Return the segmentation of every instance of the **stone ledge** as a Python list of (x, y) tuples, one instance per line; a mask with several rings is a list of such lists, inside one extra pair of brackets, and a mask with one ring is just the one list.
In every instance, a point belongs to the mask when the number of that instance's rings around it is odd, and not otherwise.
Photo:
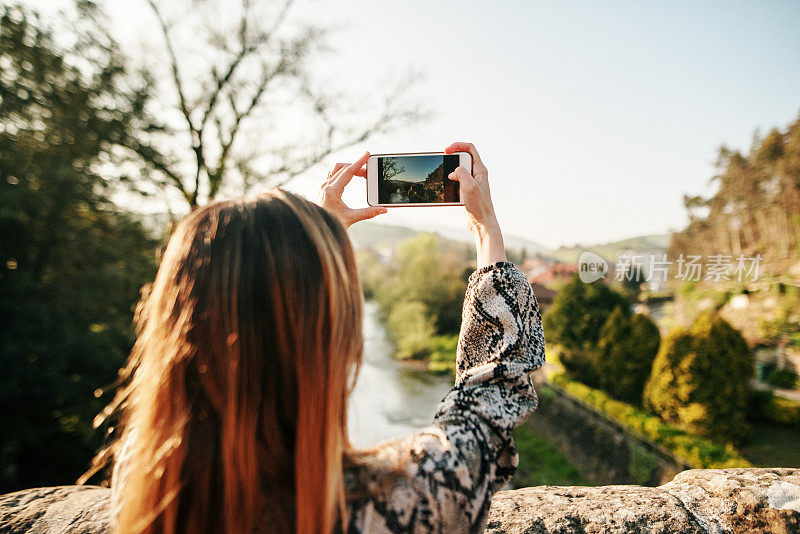
[[(494, 497), (486, 533), (655, 533), (729, 533), (752, 532), (800, 533), (800, 469), (751, 469), (691, 470), (680, 473), (673, 481), (656, 488), (636, 486), (570, 487), (541, 486), (500, 492)], [(0, 496), (0, 532), (39, 534), (79, 532), (92, 534), (108, 532), (109, 489), (89, 486), (66, 486), (50, 488), (37, 488)]]
[(0, 496), (0, 532), (11, 534), (23, 533), (38, 534), (75, 533), (98, 534), (109, 532), (109, 522), (108, 507), (110, 499), (110, 489), (93, 486), (63, 486), (60, 487), (36, 488)]
[(671, 482), (655, 488), (636, 486), (568, 487), (543, 486), (500, 492), (494, 497), (486, 532), (497, 534), (582, 533), (731, 533), (754, 532), (800, 533), (800, 469), (769, 469), (748, 468), (719, 470), (689, 470), (679, 473)]

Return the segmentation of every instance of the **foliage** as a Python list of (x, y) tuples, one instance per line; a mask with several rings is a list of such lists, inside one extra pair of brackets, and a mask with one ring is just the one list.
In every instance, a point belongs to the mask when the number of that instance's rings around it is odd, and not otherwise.
[(599, 340), (601, 328), (615, 309), (620, 309), (627, 314), (628, 306), (623, 296), (601, 283), (585, 284), (575, 275), (559, 292), (552, 305), (544, 315), (543, 322), (549, 341), (557, 343), (561, 346), (561, 362), (570, 374), (584, 382), (594, 385), (598, 385), (598, 378), (594, 364), (595, 349)]
[(766, 378), (766, 382), (770, 385), (779, 388), (790, 389), (795, 388), (798, 380), (798, 375), (790, 369), (775, 369), (769, 373)]
[(682, 253), (699, 255), (732, 254), (735, 258), (740, 252), (750, 257), (760, 254), (765, 261), (761, 268), (767, 267), (776, 272), (784, 272), (790, 263), (796, 261), (800, 252), (800, 118), (782, 130), (773, 129), (764, 137), (756, 138), (749, 152), (745, 154), (724, 147), (720, 149), (717, 164), (719, 174), (714, 179), (719, 188), (711, 197), (685, 197), (684, 201), (691, 223), (682, 231), (674, 234), (670, 247), (670, 256), (675, 257)]
[(800, 429), (800, 403), (795, 402), (775, 395), (769, 390), (762, 391), (754, 391), (751, 395), (748, 405), (748, 415), (752, 421), (766, 420), (771, 423), (782, 426), (790, 426)]
[(629, 404), (613, 399), (603, 392), (571, 379), (562, 373), (551, 376), (551, 380), (570, 394), (580, 399), (635, 432), (663, 446), (695, 468), (717, 468), (746, 467), (751, 464), (740, 456), (732, 446), (713, 442), (703, 437), (692, 435), (681, 429), (664, 422), (658, 417), (647, 413)]
[(777, 305), (773, 305), (772, 316), (763, 318), (758, 326), (758, 334), (766, 344), (777, 345), (785, 344), (790, 345), (800, 336), (800, 316), (798, 312), (800, 308), (800, 289), (792, 285), (781, 283), (771, 284), (771, 294), (777, 301)]
[(591, 485), (569, 461), (552, 445), (536, 433), (529, 425), (523, 424), (514, 431), (513, 437), (520, 459), (520, 464), (511, 483), (512, 487), (516, 488), (545, 485), (584, 486)]
[(109, 199), (115, 187), (96, 170), (119, 161), (112, 156), (121, 143), (133, 143), (146, 119), (143, 109), (147, 96), (143, 88), (132, 88), (114, 48), (101, 31), (87, 26), (77, 34), (70, 50), (58, 49), (50, 32), (34, 14), (21, 7), (0, 7), (0, 101), (0, 323), (0, 429), (0, 493), (24, 487), (73, 483), (86, 469), (102, 438), (91, 426), (92, 419), (106, 403), (92, 393), (115, 381), (119, 367), (124, 363), (133, 340), (132, 313), (142, 285), (154, 276), (156, 243), (133, 217), (120, 212)]
[(400, 359), (415, 358), (421, 358), (430, 355), (431, 339), (435, 333), (433, 322), (429, 316), (426, 306), (420, 301), (401, 301), (392, 307), (387, 319), (387, 326), (394, 338), (397, 349), (397, 355)]
[(595, 360), (595, 366), (600, 387), (615, 397), (630, 403), (640, 404), (645, 383), (650, 375), (653, 361), (659, 348), (660, 335), (657, 327), (649, 317), (641, 314), (628, 315), (621, 308), (617, 308), (610, 316), (601, 329)]
[(652, 372), (645, 388), (644, 397), (644, 406), (666, 421), (681, 427), (690, 432), (725, 442), (740, 443), (749, 435), (746, 420), (747, 401), (749, 396), (749, 381), (753, 372), (753, 360), (751, 352), (741, 335), (719, 316), (707, 313), (700, 316), (690, 330), (676, 329), (665, 339), (653, 364)]
[(800, 427), (800, 404), (784, 398), (775, 396), (770, 403), (766, 404), (764, 408), (765, 418), (772, 422), (786, 426), (793, 426)]
[[(20, 164), (40, 150), (48, 151), (43, 156), (57, 158), (65, 173), (70, 165), (74, 173), (90, 175), (98, 179), (77, 181), (73, 184), (84, 189), (98, 188), (109, 194), (122, 191), (140, 193), (136, 184), (155, 170), (146, 162), (159, 160), (162, 156), (148, 141), (149, 135), (161, 128), (148, 110), (151, 101), (150, 86), (152, 81), (146, 71), (132, 73), (126, 66), (126, 59), (113, 39), (101, 26), (102, 14), (92, 2), (77, 0), (78, 12), (74, 19), (59, 18), (61, 34), (68, 32), (69, 48), (55, 44), (52, 27), (45, 24), (37, 13), (16, 5), (0, 8), (2, 27), (0, 50), (3, 60), (0, 76), (0, 101), (2, 105), (4, 166), (10, 165), (12, 157)], [(38, 171), (25, 179), (36, 180), (40, 198), (46, 202), (36, 215), (47, 215), (47, 193), (58, 196), (60, 180), (72, 184), (74, 177), (52, 172), (46, 175)], [(99, 165), (111, 170), (99, 179)], [(8, 143), (15, 143), (17, 152), (8, 152)], [(20, 152), (24, 146), (30, 150), (26, 153)]]
[(418, 358), (427, 359), (431, 370), (437, 372), (452, 372), (455, 368), (456, 349), (467, 276), (473, 270), (468, 265), (466, 247), (445, 247), (440, 239), (432, 234), (424, 233), (403, 241), (397, 246), (394, 265), (385, 265), (375, 255), (363, 252), (359, 256), (359, 269), (366, 296), (378, 302), (388, 330), (395, 341), (398, 358)]
[(417, 300), (424, 303), (436, 323), (437, 332), (459, 332), (463, 300), (466, 287), (466, 276), (471, 269), (465, 270), (463, 257), (444, 253), (440, 239), (430, 233), (422, 233), (417, 237), (400, 243), (396, 251), (396, 258), (398, 263), (396, 292), (400, 294), (400, 300)]
[(374, 300), (378, 298), (388, 269), (381, 261), (378, 256), (370, 251), (358, 251), (357, 256), (357, 260), (359, 276), (366, 300)]
[(456, 362), (455, 355), (457, 350), (458, 338), (458, 334), (450, 334), (446, 335), (435, 336), (432, 340), (430, 347), (429, 370), (438, 374), (449, 374), (454, 375), (456, 370)]
[(631, 445), (629, 449), (629, 455), (628, 470), (634, 482), (639, 485), (648, 485), (651, 481), (652, 475), (658, 464), (658, 460), (654, 454), (636, 445)]

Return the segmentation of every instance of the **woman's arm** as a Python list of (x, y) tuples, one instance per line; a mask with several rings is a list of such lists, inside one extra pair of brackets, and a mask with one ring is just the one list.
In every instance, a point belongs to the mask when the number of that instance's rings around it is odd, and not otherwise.
[(498, 262), (476, 270), (470, 277), (464, 305), (462, 327), (458, 346), (456, 385), (445, 397), (437, 410), (433, 425), (405, 438), (384, 444), (385, 455), (404, 465), (405, 476), (357, 509), (354, 520), (367, 531), (383, 531), (388, 524), (407, 532), (482, 532), (487, 520), (492, 495), (511, 479), (518, 465), (518, 457), (512, 438), (513, 429), (537, 407), (537, 398), (528, 374), (544, 363), (545, 344), (538, 305), (526, 277), (509, 262)]
[(512, 438), (513, 429), (537, 407), (537, 398), (528, 374), (544, 363), (545, 344), (539, 307), (525, 275), (505, 259), (501, 236), (489, 195), (488, 173), (472, 145), (457, 143), (447, 148), (448, 152), (469, 151), (473, 156), (475, 175), (466, 176), (460, 167), (453, 176), (461, 182), (469, 226), (476, 238), (479, 267), (470, 275), (463, 308), (462, 322), (457, 351), (457, 370), (455, 387), (445, 396), (436, 413), (433, 425), (409, 437), (386, 445), (400, 456), (406, 451), (406, 476), (359, 513), (358, 519), (368, 526), (378, 529), (384, 524), (415, 532), (482, 532), (486, 524), (492, 495), (510, 480), (518, 466), (518, 457)]
[(448, 177), (459, 182), (462, 200), (464, 201), (468, 227), (475, 237), (478, 264), (478, 268), (484, 267), (500, 261), (506, 261), (506, 256), (502, 234), (496, 216), (491, 198), (488, 176), (488, 170), (482, 161), (475, 147), (471, 143), (455, 142), (445, 149), (446, 153), (451, 154), (455, 152), (469, 152), (472, 158), (472, 171), (460, 166)]

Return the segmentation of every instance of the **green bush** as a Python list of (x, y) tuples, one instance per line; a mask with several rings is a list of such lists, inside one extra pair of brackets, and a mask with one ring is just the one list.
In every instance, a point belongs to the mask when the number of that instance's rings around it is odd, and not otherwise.
[(438, 374), (455, 374), (456, 366), (456, 353), (458, 341), (458, 335), (456, 334), (436, 336), (431, 338), (430, 347), (430, 356), (428, 368), (431, 371)]
[(789, 369), (775, 369), (768, 374), (765, 381), (772, 386), (779, 388), (790, 389), (795, 388), (797, 383), (798, 377), (796, 373)]
[(739, 332), (718, 316), (703, 313), (689, 331), (679, 328), (666, 337), (653, 364), (653, 368), (644, 392), (644, 406), (667, 422), (683, 428), (691, 433), (730, 443), (740, 443), (747, 438), (749, 430), (746, 420), (747, 401), (749, 396), (749, 381), (753, 372), (753, 361), (751, 352)]
[(800, 404), (784, 398), (775, 396), (771, 391), (765, 390), (751, 392), (748, 409), (748, 414), (751, 420), (755, 422), (761, 420), (765, 420), (777, 425), (786, 426), (791, 426), (800, 428)]
[(645, 384), (651, 372), (653, 361), (658, 351), (660, 340), (660, 335), (657, 327), (649, 317), (641, 314), (627, 315), (622, 308), (617, 308), (609, 317), (601, 330), (595, 358), (595, 365), (599, 386), (613, 396), (626, 402), (640, 404)]
[(387, 281), (395, 286), (391, 290), (394, 299), (390, 306), (399, 301), (406, 300), (422, 302), (433, 320), (437, 333), (458, 333), (460, 326), (463, 300), (466, 288), (466, 283), (462, 261), (456, 254), (445, 252), (442, 248), (441, 238), (429, 233), (423, 233), (418, 236), (401, 242), (396, 249), (397, 268), (395, 280)]
[(765, 418), (770, 421), (779, 425), (800, 427), (800, 404), (784, 398), (773, 396), (770, 402), (766, 403), (763, 407), (763, 413)]
[(429, 369), (439, 373), (453, 372), (455, 368), (455, 351), (460, 324), (463, 301), (468, 276), (473, 270), (462, 253), (460, 246), (450, 245), (444, 246), (442, 240), (434, 235), (424, 233), (400, 243), (397, 248), (394, 264), (385, 264), (375, 253), (361, 252), (358, 257), (360, 274), (366, 298), (377, 301), (384, 322), (397, 347), (396, 357), (400, 359), (429, 359)]
[(638, 446), (634, 445), (629, 448), (629, 455), (628, 470), (634, 482), (639, 485), (649, 485), (652, 475), (658, 464), (658, 460), (654, 454)]
[(598, 379), (593, 359), (602, 327), (615, 309), (620, 309), (627, 314), (629, 307), (623, 296), (601, 283), (584, 283), (575, 275), (559, 292), (552, 305), (544, 315), (543, 322), (549, 341), (559, 344), (561, 348), (561, 361), (570, 375), (586, 383), (597, 385)]
[(684, 430), (665, 423), (656, 416), (644, 412), (624, 402), (613, 399), (603, 392), (575, 381), (562, 374), (551, 375), (551, 380), (569, 393), (607, 415), (619, 423), (663, 446), (695, 468), (717, 468), (746, 467), (752, 465), (742, 457), (733, 447), (713, 442), (703, 437), (687, 434)]
[(402, 359), (427, 357), (430, 353), (430, 342), (435, 333), (433, 321), (428, 315), (427, 309), (423, 303), (416, 301), (404, 301), (393, 307), (387, 319), (387, 326), (394, 339), (397, 349), (397, 358)]

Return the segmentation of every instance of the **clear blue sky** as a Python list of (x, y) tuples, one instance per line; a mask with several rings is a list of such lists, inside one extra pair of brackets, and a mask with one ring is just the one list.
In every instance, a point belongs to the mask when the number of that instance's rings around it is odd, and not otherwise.
[(393, 177), (394, 180), (407, 181), (423, 181), (427, 179), (428, 175), (437, 169), (441, 165), (443, 160), (441, 156), (418, 156), (399, 159), (398, 163), (405, 171)]
[[(496, 209), (505, 231), (551, 246), (612, 240), (645, 233), (659, 233), (685, 225), (682, 194), (708, 193), (716, 152), (720, 144), (747, 150), (755, 131), (788, 124), (800, 113), (800, 2), (657, 2), (641, 1), (503, 2), (306, 0), (297, 4), (294, 16), (336, 27), (330, 43), (336, 48), (325, 67), (359, 90), (368, 89), (410, 66), (427, 74), (417, 93), (435, 113), (432, 119), (331, 158), (325, 165), (298, 179), (291, 187), (313, 198), (331, 163), (352, 160), (366, 150), (378, 152), (439, 150), (454, 140), (473, 140), (489, 168)], [(425, 228), (464, 226), (462, 208), (436, 207), (394, 210), (376, 220)], [(121, 36), (140, 34), (144, 1), (109, 2)], [(364, 184), (354, 181), (345, 197), (354, 204), (365, 205)]]

